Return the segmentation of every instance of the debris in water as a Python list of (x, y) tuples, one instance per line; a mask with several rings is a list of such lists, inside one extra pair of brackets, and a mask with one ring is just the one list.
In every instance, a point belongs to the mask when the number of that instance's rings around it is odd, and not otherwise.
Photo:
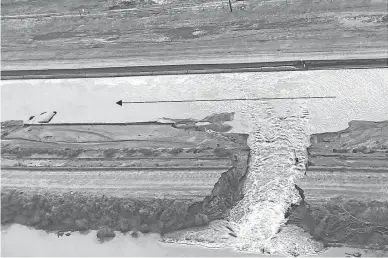
[(227, 229), (233, 232), (235, 231), (231, 228), (232, 227), (227, 226), (226, 227)]
[(228, 234), (231, 236), (236, 237), (238, 236), (234, 233), (229, 232)]
[(346, 254), (349, 258), (349, 256), (356, 257), (360, 257), (363, 255), (359, 252), (356, 252), (352, 254), (348, 253), (345, 253), (345, 256)]

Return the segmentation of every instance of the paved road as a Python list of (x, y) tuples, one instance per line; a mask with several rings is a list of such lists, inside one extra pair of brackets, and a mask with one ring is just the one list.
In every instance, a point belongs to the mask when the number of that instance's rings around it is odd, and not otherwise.
[(376, 58), (372, 59), (343, 59), (321, 60), (306, 60), (267, 62), (235, 63), (203, 64), (169, 65), (145, 66), (109, 67), (96, 68), (62, 69), (22, 70), (8, 70), (2, 71), (1, 78), (3, 80), (38, 79), (82, 78), (122, 77), (135, 76), (167, 75), (190, 74), (221, 73), (252, 72), (294, 71), (317, 70), (342, 69), (388, 68), (388, 58)]

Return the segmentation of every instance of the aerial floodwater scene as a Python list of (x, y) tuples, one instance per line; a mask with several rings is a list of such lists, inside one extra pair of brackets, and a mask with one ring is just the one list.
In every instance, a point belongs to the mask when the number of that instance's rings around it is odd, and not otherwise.
[(51, 0), (1, 0), (1, 256), (8, 257), (347, 257), (388, 257), (388, 4), (385, 0)]

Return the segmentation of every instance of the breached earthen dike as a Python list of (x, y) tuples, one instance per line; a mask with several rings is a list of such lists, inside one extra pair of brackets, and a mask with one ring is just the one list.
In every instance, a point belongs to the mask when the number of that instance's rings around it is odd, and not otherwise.
[[(211, 221), (227, 217), (230, 210), (243, 198), (242, 187), (247, 172), (250, 152), (246, 142), (248, 135), (224, 133), (219, 133), (213, 130), (228, 130), (219, 120), (197, 123), (191, 120), (171, 120), (167, 123), (108, 124), (102, 125), (94, 124), (42, 125), (26, 126), (19, 122), (2, 123), (2, 223), (17, 223), (51, 231), (64, 230), (110, 229), (124, 231), (136, 231), (165, 233), (187, 228), (205, 225)], [(339, 245), (354, 246), (372, 249), (386, 249), (388, 237), (388, 206), (386, 189), (388, 173), (383, 173), (387, 170), (388, 122), (374, 122), (352, 121), (347, 129), (337, 132), (312, 135), (308, 151), (309, 157), (306, 177), (296, 182), (302, 201), (299, 205), (293, 206), (286, 215), (289, 224), (297, 225), (328, 246)]]
[[(214, 128), (222, 127), (222, 121), (213, 118), (208, 124), (197, 126), (191, 121), (186, 122), (191, 126), (183, 128), (175, 128), (174, 124), (148, 123), (118, 124), (70, 124), (24, 125), (20, 122), (14, 121), (2, 123), (2, 159), (1, 224), (17, 223), (51, 231), (71, 231), (106, 228), (123, 231), (135, 231), (164, 233), (186, 228), (205, 225), (212, 220), (224, 218), (232, 207), (242, 198), (242, 183), (248, 168), (249, 148), (246, 143), (248, 135), (216, 132)], [(210, 126), (214, 131), (207, 130), (206, 126)]]
[(351, 121), (348, 128), (342, 131), (311, 135), (311, 144), (308, 149), (309, 161), (306, 177), (297, 182), (303, 201), (297, 206), (293, 207), (288, 216), (288, 224), (298, 225), (308, 232), (317, 240), (321, 241), (328, 246), (352, 246), (370, 249), (388, 250), (388, 126), (388, 122)]

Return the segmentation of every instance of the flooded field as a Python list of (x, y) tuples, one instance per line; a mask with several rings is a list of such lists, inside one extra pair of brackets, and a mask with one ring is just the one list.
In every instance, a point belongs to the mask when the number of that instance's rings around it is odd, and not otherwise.
[[(115, 238), (110, 241), (102, 243), (95, 237), (95, 232), (83, 233), (74, 232), (69, 236), (58, 237), (53, 233), (49, 234), (43, 231), (32, 230), (24, 226), (15, 224), (10, 227), (2, 228), (2, 235), (1, 246), (2, 244), (1, 256), (6, 257), (36, 256), (45, 257), (69, 257), (76, 256), (80, 257), (84, 256), (105, 257), (111, 256), (120, 257), (179, 257), (184, 253), (190, 255), (190, 257), (273, 257), (272, 255), (243, 253), (234, 251), (227, 248), (217, 249), (207, 248), (194, 245), (183, 245), (160, 242), (160, 237), (157, 235), (142, 235), (136, 239), (132, 238), (129, 234), (118, 234)], [(385, 257), (385, 253), (377, 251), (367, 251), (355, 248), (332, 248), (325, 252), (315, 257), (344, 257), (346, 253), (352, 253), (361, 252), (363, 257)], [(275, 257), (286, 257), (279, 254)]]
[(20, 256), (61, 257), (70, 257), (74, 256), (79, 257), (87, 256), (104, 257), (175, 257), (180, 256), (184, 253), (190, 254), (191, 257), (227, 257), (246, 256), (257, 257), (257, 255), (237, 253), (227, 249), (210, 249), (203, 247), (162, 243), (159, 236), (155, 234), (150, 234), (146, 236), (141, 234), (138, 238), (134, 238), (129, 234), (125, 234), (117, 233), (116, 237), (110, 241), (102, 243), (95, 237), (95, 230), (85, 234), (74, 232), (69, 236), (57, 237), (55, 233), (48, 234), (44, 231), (32, 230), (24, 226), (15, 224), (8, 228), (2, 228), (2, 245), (1, 256), (11, 256), (15, 257)]

